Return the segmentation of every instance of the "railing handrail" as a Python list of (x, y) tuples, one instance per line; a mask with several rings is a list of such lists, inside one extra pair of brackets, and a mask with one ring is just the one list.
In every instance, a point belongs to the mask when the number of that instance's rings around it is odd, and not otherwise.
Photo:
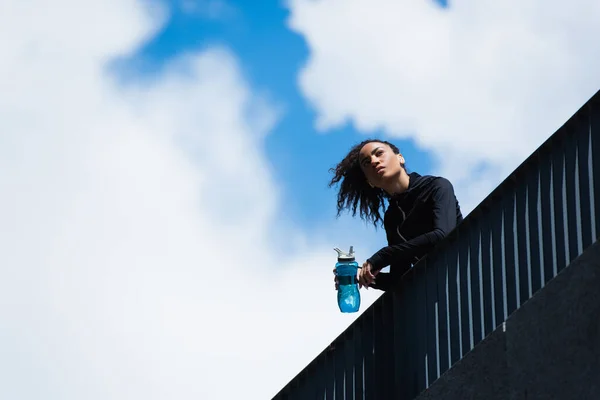
[[(571, 261), (595, 241), (600, 233), (600, 90), (594, 96), (494, 189), (458, 226), (425, 257), (403, 276), (397, 289), (383, 294), (285, 386), (273, 399), (297, 398), (293, 388), (331, 393), (335, 388), (349, 394), (357, 391), (382, 390), (399, 398), (413, 398), (469, 351)], [(334, 374), (333, 382), (324, 377), (324, 385), (300, 385), (309, 381), (307, 375), (314, 370), (317, 378), (319, 367), (324, 373)], [(417, 325), (411, 330), (422, 329), (426, 340), (401, 326), (402, 321)], [(393, 346), (394, 354), (386, 354), (380, 346), (383, 342)], [(405, 346), (412, 341), (417, 342), (418, 351)], [(353, 362), (342, 363), (344, 356), (354, 358)], [(389, 319), (375, 314), (387, 312)], [(447, 336), (447, 343), (439, 337), (440, 333)], [(476, 295), (480, 298), (479, 304), (471, 298)], [(463, 313), (470, 319), (468, 324), (464, 321)], [(345, 355), (340, 349), (347, 343)], [(558, 207), (565, 213), (555, 213)]]

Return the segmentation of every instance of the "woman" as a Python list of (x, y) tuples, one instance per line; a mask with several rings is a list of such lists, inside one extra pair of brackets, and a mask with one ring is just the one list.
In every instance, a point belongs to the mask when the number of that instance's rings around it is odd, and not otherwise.
[[(397, 280), (462, 221), (463, 217), (451, 183), (446, 178), (406, 172), (404, 159), (398, 148), (389, 142), (380, 140), (366, 140), (353, 147), (343, 160), (331, 171), (335, 174), (328, 186), (341, 182), (337, 198), (337, 211), (339, 215), (344, 208), (351, 208), (354, 216), (358, 210), (362, 219), (372, 222), (375, 226), (382, 221), (386, 232), (388, 246), (384, 247), (367, 259), (359, 270), (358, 280), (360, 287), (370, 287), (386, 291), (392, 289)], [(387, 199), (388, 206), (382, 219), (380, 213)], [(390, 265), (390, 273), (380, 273), (381, 269)]]

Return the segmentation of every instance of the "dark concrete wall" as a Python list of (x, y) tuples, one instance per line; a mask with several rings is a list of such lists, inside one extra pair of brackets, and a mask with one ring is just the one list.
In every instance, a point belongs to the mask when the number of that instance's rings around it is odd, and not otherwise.
[(535, 400), (554, 399), (600, 400), (600, 241), (592, 246), (507, 319), (506, 323), (491, 334), (419, 396), (418, 400), (446, 399), (450, 400), (487, 399)]

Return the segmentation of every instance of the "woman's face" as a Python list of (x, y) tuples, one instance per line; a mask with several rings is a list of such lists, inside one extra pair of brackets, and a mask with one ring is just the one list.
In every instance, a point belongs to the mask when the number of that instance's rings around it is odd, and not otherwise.
[(387, 144), (376, 142), (370, 142), (363, 146), (359, 154), (359, 162), (362, 170), (370, 184), (376, 187), (380, 187), (385, 183), (398, 178), (403, 169), (401, 165), (405, 163), (402, 156), (394, 153), (392, 149)]

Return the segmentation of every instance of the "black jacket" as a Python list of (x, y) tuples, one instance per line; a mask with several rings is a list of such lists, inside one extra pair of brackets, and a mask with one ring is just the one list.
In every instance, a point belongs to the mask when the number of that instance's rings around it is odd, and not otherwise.
[(383, 290), (389, 290), (393, 284), (413, 265), (429, 252), (463, 220), (462, 214), (451, 183), (446, 178), (426, 175), (422, 176), (414, 172), (409, 174), (410, 179), (408, 189), (401, 194), (392, 196), (384, 216), (384, 226), (386, 233), (388, 245), (377, 252), (367, 260), (371, 265), (373, 270), (378, 271), (389, 265), (390, 273), (379, 273), (372, 287)]

